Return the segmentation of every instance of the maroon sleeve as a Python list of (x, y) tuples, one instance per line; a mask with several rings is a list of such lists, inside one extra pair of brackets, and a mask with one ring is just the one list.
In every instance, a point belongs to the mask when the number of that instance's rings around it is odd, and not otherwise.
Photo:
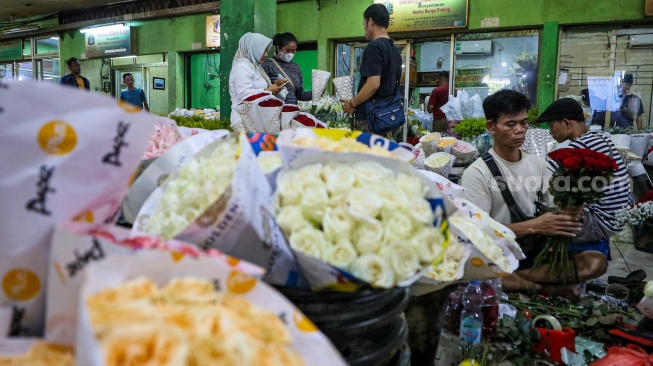
[(438, 89), (437, 87), (433, 89), (430, 95), (430, 97), (428, 105), (432, 105), (431, 106), (435, 105), (436, 100), (438, 96), (437, 95), (437, 89)]

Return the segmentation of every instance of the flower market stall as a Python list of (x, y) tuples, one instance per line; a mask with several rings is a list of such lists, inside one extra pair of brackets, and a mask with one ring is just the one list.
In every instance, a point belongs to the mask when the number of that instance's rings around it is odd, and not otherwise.
[[(642, 317), (599, 307), (587, 301), (573, 307), (553, 299), (505, 297), (499, 278), (515, 271), (524, 255), (513, 232), (461, 196), (465, 189), (451, 181), (492, 145), (479, 117), (463, 119), (448, 135), (427, 132), (423, 116), (415, 115), (414, 145), (351, 129), (336, 97), (318, 97), (309, 105), (285, 105), (268, 93), (254, 94), (236, 107), (243, 120), (232, 126), (211, 111), (177, 110), (168, 118), (153, 116), (102, 96), (72, 90), (76, 98), (58, 97), (58, 86), (23, 82), (7, 84), (0, 97), (0, 113), (21, 123), (14, 133), (0, 135), (1, 142), (15, 153), (0, 159), (4, 174), (0, 179), (0, 208), (13, 216), (1, 221), (3, 255), (0, 260), (3, 291), (0, 296), (0, 364), (51, 365), (411, 365), (434, 365), (442, 328), (457, 332), (466, 320), (459, 307), (469, 282), (479, 281), (483, 318), (479, 345), (462, 355), (489, 363), (488, 356), (547, 360), (584, 355), (578, 346), (559, 355), (541, 340), (549, 336), (539, 323), (523, 314), (550, 315), (547, 306), (559, 306), (563, 327), (583, 318), (583, 328), (592, 329), (599, 323), (635, 325)], [(637, 228), (648, 223), (650, 194), (622, 216)], [(546, 155), (554, 146), (535, 129), (529, 149)], [(27, 108), (28, 95), (52, 101), (39, 109)], [(639, 309), (648, 309), (650, 296), (648, 292)]]

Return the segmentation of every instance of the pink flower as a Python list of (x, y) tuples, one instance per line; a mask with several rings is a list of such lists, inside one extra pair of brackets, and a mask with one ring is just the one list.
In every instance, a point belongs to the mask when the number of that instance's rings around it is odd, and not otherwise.
[(149, 159), (157, 157), (161, 155), (169, 148), (181, 140), (181, 136), (177, 129), (177, 125), (157, 124), (149, 141), (148, 146), (144, 154), (143, 159)]

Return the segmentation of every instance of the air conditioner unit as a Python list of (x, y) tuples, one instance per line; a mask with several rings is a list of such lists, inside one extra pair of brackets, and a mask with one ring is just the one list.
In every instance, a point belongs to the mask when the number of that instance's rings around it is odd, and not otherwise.
[(481, 41), (461, 41), (455, 43), (455, 48), (454, 53), (457, 55), (488, 55), (492, 53), (492, 40), (483, 40)]
[(634, 35), (630, 36), (629, 44), (629, 48), (653, 48), (653, 34), (640, 34), (638, 35)]

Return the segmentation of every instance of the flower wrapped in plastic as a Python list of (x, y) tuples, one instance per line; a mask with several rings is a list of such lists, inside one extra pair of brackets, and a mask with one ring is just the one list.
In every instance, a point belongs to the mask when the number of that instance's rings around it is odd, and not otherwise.
[(429, 157), (424, 160), (424, 165), (426, 169), (447, 178), (456, 159), (454, 155), (443, 152), (439, 152), (429, 156)]
[(267, 269), (266, 281), (276, 284), (297, 285), (302, 279), (292, 254), (281, 238), (280, 229), (274, 225), (270, 210), (272, 189), (256, 158), (250, 139), (244, 134), (233, 134), (213, 142), (188, 161), (151, 194), (143, 205), (135, 221), (134, 231), (142, 231), (195, 244), (205, 249), (214, 248), (232, 256), (249, 261)]
[(275, 193), (276, 220), (288, 239), (289, 246), (295, 251), (301, 268), (313, 288), (349, 289), (370, 285), (383, 288), (408, 285), (416, 281), (430, 265), (440, 260), (447, 245), (446, 226), (444, 222), (443, 200), (434, 184), (420, 174), (409, 165), (398, 160), (369, 157), (362, 161), (360, 154), (317, 154), (304, 157), (294, 162), (289, 170), (283, 170), (277, 179), (277, 189)]
[(287, 165), (299, 157), (306, 155), (327, 151), (332, 152), (347, 152), (362, 153), (385, 157), (395, 158), (409, 162), (413, 161), (415, 156), (409, 149), (387, 139), (377, 135), (356, 131), (352, 132), (335, 129), (296, 128), (296, 129), (280, 132), (277, 142), (284, 164)]

